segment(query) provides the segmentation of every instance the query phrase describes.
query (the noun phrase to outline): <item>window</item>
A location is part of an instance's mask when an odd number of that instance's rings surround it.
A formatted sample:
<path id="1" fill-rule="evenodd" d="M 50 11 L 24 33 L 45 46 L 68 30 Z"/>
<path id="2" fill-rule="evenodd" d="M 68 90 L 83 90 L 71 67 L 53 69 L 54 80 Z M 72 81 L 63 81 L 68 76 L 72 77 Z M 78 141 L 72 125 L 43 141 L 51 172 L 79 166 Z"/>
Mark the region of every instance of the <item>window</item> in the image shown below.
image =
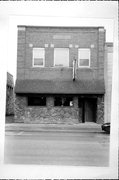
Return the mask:
<path id="1" fill-rule="evenodd" d="M 45 53 L 44 48 L 33 48 L 33 66 L 36 67 L 44 67 L 44 65 Z"/>
<path id="2" fill-rule="evenodd" d="M 71 97 L 55 97 L 54 101 L 54 105 L 57 106 L 73 106 L 73 98 Z"/>
<path id="3" fill-rule="evenodd" d="M 34 97 L 28 97 L 28 106 L 46 106 L 46 97 L 40 96 L 41 97 L 37 96 L 39 97 L 36 96 Z"/>
<path id="4" fill-rule="evenodd" d="M 63 67 L 68 67 L 69 65 L 69 48 L 54 48 L 54 66 Z"/>
<path id="5" fill-rule="evenodd" d="M 90 49 L 79 49 L 78 52 L 78 66 L 81 67 L 90 67 Z"/>

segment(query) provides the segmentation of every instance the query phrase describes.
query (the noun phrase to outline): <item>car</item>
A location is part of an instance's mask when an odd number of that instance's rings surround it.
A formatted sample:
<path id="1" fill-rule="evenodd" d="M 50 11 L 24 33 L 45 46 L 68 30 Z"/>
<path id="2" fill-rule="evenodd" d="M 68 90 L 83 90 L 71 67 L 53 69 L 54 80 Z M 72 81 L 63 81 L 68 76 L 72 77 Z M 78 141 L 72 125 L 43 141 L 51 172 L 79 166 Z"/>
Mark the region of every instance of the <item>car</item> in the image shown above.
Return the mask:
<path id="1" fill-rule="evenodd" d="M 106 123 L 105 123 L 101 125 L 102 130 L 109 134 L 110 134 L 110 122 Z"/>

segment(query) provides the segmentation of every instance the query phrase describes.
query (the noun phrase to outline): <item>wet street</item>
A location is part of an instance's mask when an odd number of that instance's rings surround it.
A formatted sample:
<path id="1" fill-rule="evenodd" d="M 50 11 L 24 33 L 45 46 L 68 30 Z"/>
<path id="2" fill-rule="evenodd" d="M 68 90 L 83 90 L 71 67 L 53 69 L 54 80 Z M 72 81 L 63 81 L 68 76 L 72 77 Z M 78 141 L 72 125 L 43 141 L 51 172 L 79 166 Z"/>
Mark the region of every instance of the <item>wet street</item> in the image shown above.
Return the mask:
<path id="1" fill-rule="evenodd" d="M 72 129 L 68 131 L 69 130 L 58 131 L 60 130 L 52 131 L 42 131 L 25 131 L 21 130 L 13 131 L 8 130 L 6 131 L 5 142 L 5 163 L 22 164 L 29 164 L 50 165 L 65 165 L 88 166 L 108 166 L 109 162 L 109 139 L 110 135 L 106 134 L 103 132 L 87 131 L 89 130 L 83 131 L 83 129 L 79 131 L 72 128 Z"/>

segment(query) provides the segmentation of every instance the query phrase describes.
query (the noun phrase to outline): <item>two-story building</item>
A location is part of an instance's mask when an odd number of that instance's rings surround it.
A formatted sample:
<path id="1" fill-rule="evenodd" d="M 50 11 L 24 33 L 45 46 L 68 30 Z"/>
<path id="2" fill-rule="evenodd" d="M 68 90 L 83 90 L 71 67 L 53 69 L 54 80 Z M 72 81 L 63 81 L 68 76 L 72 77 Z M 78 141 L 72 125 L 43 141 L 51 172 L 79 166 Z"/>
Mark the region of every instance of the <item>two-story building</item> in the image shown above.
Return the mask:
<path id="1" fill-rule="evenodd" d="M 25 26 L 18 26 L 18 38 L 17 61 L 17 78 L 15 87 L 16 99 L 16 105 L 15 116 L 16 122 L 33 123 L 59 123 L 74 124 L 87 122 L 104 123 L 104 95 L 105 91 L 104 82 L 104 69 L 105 47 L 105 31 L 104 27 L 47 27 Z"/>

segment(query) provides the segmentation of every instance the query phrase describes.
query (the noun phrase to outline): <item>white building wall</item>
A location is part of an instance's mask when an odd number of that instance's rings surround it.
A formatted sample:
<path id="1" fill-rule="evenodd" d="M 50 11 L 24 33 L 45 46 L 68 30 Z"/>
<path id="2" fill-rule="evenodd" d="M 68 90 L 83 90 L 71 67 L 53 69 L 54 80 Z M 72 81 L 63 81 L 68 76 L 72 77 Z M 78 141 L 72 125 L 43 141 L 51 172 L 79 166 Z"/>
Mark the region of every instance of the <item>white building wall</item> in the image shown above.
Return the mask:
<path id="1" fill-rule="evenodd" d="M 105 83 L 105 101 L 103 102 L 105 102 L 104 106 L 105 104 L 105 108 L 104 112 L 105 110 L 104 122 L 110 122 L 111 116 L 111 100 L 112 84 L 112 74 L 113 58 L 113 44 L 111 43 L 106 43 L 105 50 L 105 67 L 104 71 Z"/>

